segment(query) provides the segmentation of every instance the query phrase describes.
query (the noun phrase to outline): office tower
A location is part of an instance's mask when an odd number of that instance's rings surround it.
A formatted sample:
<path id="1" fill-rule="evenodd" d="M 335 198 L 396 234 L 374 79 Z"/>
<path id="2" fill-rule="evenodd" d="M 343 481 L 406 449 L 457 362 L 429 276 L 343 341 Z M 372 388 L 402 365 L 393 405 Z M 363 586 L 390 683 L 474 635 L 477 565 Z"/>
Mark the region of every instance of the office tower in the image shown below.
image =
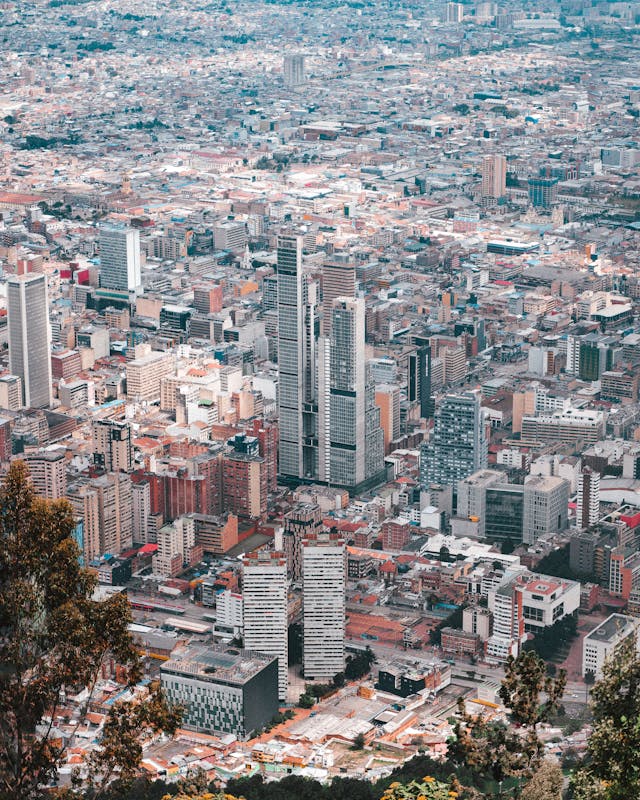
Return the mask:
<path id="1" fill-rule="evenodd" d="M 578 479 L 576 526 L 579 528 L 588 528 L 599 521 L 599 502 L 600 474 L 589 467 L 584 467 L 581 472 Z"/>
<path id="2" fill-rule="evenodd" d="M 244 645 L 247 649 L 278 657 L 278 696 L 281 701 L 286 701 L 288 684 L 288 588 L 286 560 L 281 552 L 257 551 L 246 556 L 243 562 L 243 605 Z"/>
<path id="3" fill-rule="evenodd" d="M 380 411 L 380 421 L 383 433 L 384 452 L 386 454 L 390 452 L 392 448 L 392 443 L 396 441 L 400 435 L 400 390 L 397 385 L 383 384 L 376 387 L 375 396 L 375 402 Z"/>
<path id="4" fill-rule="evenodd" d="M 148 522 L 151 511 L 151 495 L 149 482 L 145 481 L 141 481 L 132 484 L 132 506 L 133 512 L 132 531 L 133 541 L 136 543 L 146 543 L 148 540 Z"/>
<path id="5" fill-rule="evenodd" d="M 534 207 L 546 209 L 551 207 L 555 204 L 557 197 L 557 190 L 558 178 L 529 178 L 528 183 L 529 203 Z"/>
<path id="6" fill-rule="evenodd" d="M 310 538 L 323 530 L 323 518 L 321 508 L 315 503 L 297 503 L 284 515 L 283 528 L 283 548 L 287 562 L 287 568 L 290 579 L 294 582 L 300 582 L 302 575 L 302 543 L 305 538 Z"/>
<path id="7" fill-rule="evenodd" d="M 506 193 L 506 158 L 501 155 L 487 155 L 483 157 L 481 172 L 482 170 L 482 189 L 481 187 L 482 198 L 497 199 L 504 197 Z"/>
<path id="8" fill-rule="evenodd" d="M 433 432 L 429 444 L 422 444 L 420 458 L 421 487 L 426 491 L 431 483 L 451 486 L 456 493 L 458 483 L 480 469 L 486 469 L 488 457 L 488 444 L 485 421 L 479 395 L 471 392 L 466 392 L 460 395 L 446 395 L 436 412 Z"/>
<path id="9" fill-rule="evenodd" d="M 129 472 L 133 467 L 133 439 L 132 428 L 129 423 L 110 420 L 99 420 L 93 422 L 92 428 L 93 438 L 93 449 L 94 463 L 107 472 Z"/>
<path id="10" fill-rule="evenodd" d="M 303 567 L 303 666 L 305 679 L 329 683 L 335 675 L 345 669 L 345 545 L 340 535 L 331 533 L 312 534 L 304 540 L 302 545 Z"/>
<path id="11" fill-rule="evenodd" d="M 418 345 L 416 351 L 408 355 L 407 391 L 409 403 L 420 403 L 420 416 L 425 419 L 433 417 L 434 411 L 434 406 L 432 394 L 431 371 L 431 351 L 429 340 L 421 338 L 413 340 Z"/>
<path id="12" fill-rule="evenodd" d="M 50 330 L 48 312 L 47 283 L 45 275 L 41 274 L 12 275 L 7 282 L 8 334 L 10 370 L 12 374 L 19 377 L 22 383 L 24 406 L 37 408 L 49 406 L 52 400 L 51 389 L 52 375 L 51 371 Z"/>
<path id="13" fill-rule="evenodd" d="M 232 449 L 224 454 L 222 462 L 223 478 L 223 509 L 243 519 L 261 519 L 266 516 L 267 506 L 267 477 L 265 460 L 259 454 L 259 443 L 257 438 L 238 433 L 229 443 Z"/>
<path id="14" fill-rule="evenodd" d="M 23 406 L 23 394 L 22 381 L 20 377 L 13 375 L 4 375 L 0 377 L 0 408 L 15 411 L 20 410 Z"/>
<path id="15" fill-rule="evenodd" d="M 65 496 L 67 488 L 66 469 L 66 461 L 63 449 L 53 451 L 41 451 L 25 454 L 24 459 L 27 464 L 32 483 L 37 494 L 41 497 L 52 500 L 56 500 Z"/>
<path id="16" fill-rule="evenodd" d="M 262 295 L 262 306 L 264 311 L 277 310 L 277 275 L 270 275 L 263 278 Z"/>
<path id="17" fill-rule="evenodd" d="M 525 479 L 524 493 L 523 543 L 532 544 L 542 535 L 561 531 L 566 528 L 569 496 L 569 481 L 559 477 L 538 475 L 530 475 Z"/>
<path id="18" fill-rule="evenodd" d="M 448 2 L 446 9 L 446 21 L 449 23 L 458 23 L 462 22 L 464 14 L 464 7 L 462 3 Z"/>
<path id="19" fill-rule="evenodd" d="M 207 734 L 226 734 L 241 740 L 248 739 L 266 726 L 278 712 L 277 667 L 275 658 L 246 650 L 220 645 L 211 647 L 193 646 L 174 650 L 170 659 L 161 664 L 160 673 L 162 687 L 169 703 L 185 709 L 181 723 L 185 729 Z"/>
<path id="20" fill-rule="evenodd" d="M 444 367 L 444 382 L 449 384 L 458 382 L 462 380 L 466 377 L 467 369 L 467 363 L 466 354 L 464 348 L 452 347 L 448 347 L 444 349 L 442 358 Z"/>
<path id="21" fill-rule="evenodd" d="M 317 429 L 316 356 L 316 320 L 315 285 L 310 283 L 302 271 L 302 255 L 303 241 L 301 236 L 279 236 L 277 251 L 278 293 L 278 364 L 279 370 L 278 399 L 280 447 L 279 470 L 284 479 L 316 479 L 318 471 Z"/>
<path id="22" fill-rule="evenodd" d="M 485 517 L 484 530 L 486 538 L 493 542 L 501 543 L 506 542 L 517 546 L 522 542 L 523 534 L 524 502 L 524 486 L 519 484 L 498 483 L 485 489 Z"/>
<path id="23" fill-rule="evenodd" d="M 104 289 L 110 289 L 122 292 L 137 292 L 141 291 L 140 235 L 137 229 L 122 227 L 105 227 L 101 228 L 99 241 L 100 251 L 100 286 Z"/>
<path id="24" fill-rule="evenodd" d="M 319 361 L 320 387 L 319 440 L 321 475 L 332 484 L 358 492 L 366 485 L 381 479 L 384 469 L 384 451 L 383 434 L 380 424 L 380 411 L 375 402 L 375 388 L 370 367 L 365 360 L 365 304 L 363 299 L 349 298 L 337 298 L 333 304 L 329 347 L 322 341 Z M 326 363 L 327 353 L 329 360 L 328 369 Z M 329 389 L 327 402 L 327 380 Z"/>
<path id="25" fill-rule="evenodd" d="M 480 536 L 485 536 L 486 514 L 486 498 L 487 488 L 495 484 L 503 482 L 505 477 L 505 473 L 495 470 L 483 469 L 472 474 L 463 480 L 459 481 L 457 488 L 457 516 L 461 518 L 475 518 L 478 522 L 478 532 Z"/>
<path id="26" fill-rule="evenodd" d="M 303 55 L 299 54 L 290 54 L 284 56 L 283 65 L 283 76 L 285 85 L 289 87 L 295 87 L 304 84 L 305 80 L 305 60 Z"/>
<path id="27" fill-rule="evenodd" d="M 223 287 L 219 284 L 209 284 L 194 286 L 194 294 L 193 307 L 198 311 L 204 314 L 217 313 L 221 311 L 223 306 Z"/>
<path id="28" fill-rule="evenodd" d="M 323 313 L 321 331 L 324 336 L 330 336 L 331 328 L 331 318 L 334 300 L 340 297 L 356 297 L 356 277 L 355 266 L 346 262 L 335 262 L 324 263 L 322 270 L 322 309 Z"/>

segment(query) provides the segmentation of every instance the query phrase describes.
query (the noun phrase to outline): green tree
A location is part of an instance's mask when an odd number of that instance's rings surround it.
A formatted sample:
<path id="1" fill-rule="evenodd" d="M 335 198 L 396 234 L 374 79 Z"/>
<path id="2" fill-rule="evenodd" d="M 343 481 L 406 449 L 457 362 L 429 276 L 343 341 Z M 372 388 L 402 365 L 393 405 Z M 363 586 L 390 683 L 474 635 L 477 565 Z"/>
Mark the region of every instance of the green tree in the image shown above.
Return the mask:
<path id="1" fill-rule="evenodd" d="M 502 722 L 487 721 L 482 714 L 473 715 L 466 712 L 463 699 L 458 701 L 458 715 L 454 727 L 454 737 L 448 744 L 448 756 L 454 764 L 466 767 L 479 777 L 484 784 L 495 783 L 502 791 L 502 785 L 507 779 L 531 775 L 537 767 L 541 756 L 542 746 L 538 741 L 531 740 L 530 736 L 523 737 L 510 729 Z"/>
<path id="2" fill-rule="evenodd" d="M 523 788 L 521 796 L 521 800 L 562 800 L 563 778 L 562 770 L 558 764 L 545 759 L 529 781 Z"/>
<path id="3" fill-rule="evenodd" d="M 130 687 L 141 678 L 140 660 L 127 627 L 131 619 L 127 598 L 119 594 L 102 603 L 92 599 L 96 579 L 79 565 L 79 549 L 73 537 L 75 522 L 72 508 L 67 501 L 44 501 L 35 496 L 24 461 L 12 463 L 0 491 L 0 800 L 29 800 L 43 796 L 42 788 L 55 780 L 57 767 L 63 758 L 63 749 L 54 736 L 54 722 L 64 694 L 88 687 L 89 697 L 81 710 L 79 724 L 86 713 L 105 658 L 111 654 L 125 669 Z M 166 707 L 158 684 L 152 684 L 147 701 L 114 704 L 106 719 L 101 747 L 92 752 L 86 764 L 89 782 L 99 793 L 117 774 L 124 782 L 133 776 L 142 754 L 140 740 L 149 730 L 175 730 L 181 714 Z M 67 797 L 82 786 L 77 776 Z"/>
<path id="4" fill-rule="evenodd" d="M 593 730 L 588 742 L 586 762 L 577 772 L 574 778 L 575 798 L 579 800 L 623 800 L 640 797 L 640 660 L 636 647 L 636 638 L 634 634 L 621 641 L 603 666 L 602 675 L 591 690 L 591 707 L 593 718 Z"/>
<path id="5" fill-rule="evenodd" d="M 558 708 L 566 686 L 566 672 L 560 669 L 555 677 L 548 675 L 546 665 L 535 651 L 528 651 L 521 654 L 517 659 L 511 656 L 507 660 L 504 679 L 498 694 L 506 707 L 511 711 L 513 721 L 530 729 L 534 734 L 538 724 L 547 721 Z M 541 700 L 544 693 L 545 699 Z"/>
<path id="6" fill-rule="evenodd" d="M 363 733 L 358 733 L 354 739 L 353 744 L 353 750 L 360 750 L 364 749 L 366 741 L 365 737 Z"/>

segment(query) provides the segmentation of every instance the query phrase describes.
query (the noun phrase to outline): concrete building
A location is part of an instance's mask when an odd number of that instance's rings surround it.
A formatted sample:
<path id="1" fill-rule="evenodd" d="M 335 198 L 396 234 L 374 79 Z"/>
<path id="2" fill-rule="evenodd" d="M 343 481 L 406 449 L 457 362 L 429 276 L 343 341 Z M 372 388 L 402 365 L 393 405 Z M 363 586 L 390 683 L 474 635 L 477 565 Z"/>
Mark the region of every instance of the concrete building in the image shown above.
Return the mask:
<path id="1" fill-rule="evenodd" d="M 615 650 L 616 646 L 630 636 L 637 635 L 640 624 L 640 619 L 620 614 L 612 614 L 593 630 L 584 637 L 582 655 L 582 675 L 584 676 L 590 673 L 597 679 L 601 677 L 603 665 Z M 637 645 L 640 653 L 640 640 L 638 640 Z"/>
<path id="2" fill-rule="evenodd" d="M 283 77 L 285 85 L 292 88 L 302 85 L 305 81 L 305 59 L 303 54 L 288 54 L 284 56 L 283 65 Z"/>
<path id="3" fill-rule="evenodd" d="M 457 491 L 458 502 L 457 511 L 457 517 L 478 520 L 478 530 L 481 536 L 485 536 L 486 524 L 486 498 L 487 488 L 498 483 L 502 483 L 504 479 L 504 473 L 494 470 L 481 470 L 458 482 Z"/>
<path id="4" fill-rule="evenodd" d="M 330 337 L 331 329 L 331 320 L 334 301 L 340 297 L 355 297 L 357 285 L 356 279 L 355 266 L 348 262 L 335 262 L 326 262 L 322 268 L 322 318 L 321 331 L 323 336 Z"/>
<path id="5" fill-rule="evenodd" d="M 521 441 L 523 445 L 531 445 L 555 442 L 569 443 L 573 442 L 586 444 L 595 442 L 604 437 L 605 422 L 603 412 L 599 410 L 569 408 L 565 411 L 559 410 L 550 414 L 541 414 L 534 416 L 522 416 Z"/>
<path id="6" fill-rule="evenodd" d="M 380 411 L 375 402 L 375 389 L 365 356 L 365 303 L 363 299 L 341 297 L 334 300 L 331 319 L 331 335 L 328 349 L 325 340 L 321 339 L 319 357 L 319 396 L 318 432 L 320 479 L 357 493 L 373 483 L 382 481 L 384 477 L 384 449 L 383 432 L 380 426 Z"/>
<path id="7" fill-rule="evenodd" d="M 530 475 L 525 479 L 524 496 L 523 543 L 532 545 L 540 536 L 564 530 L 567 526 L 569 491 L 569 484 L 564 478 Z"/>
<path id="8" fill-rule="evenodd" d="M 12 375 L 18 376 L 21 380 L 23 393 L 22 400 L 24 406 L 38 408 L 51 406 L 52 396 L 51 336 L 48 310 L 47 281 L 45 274 L 12 275 L 7 282 L 8 337 L 9 349 L 9 367 Z"/>
<path id="9" fill-rule="evenodd" d="M 134 543 L 145 543 L 150 542 L 148 522 L 151 511 L 151 493 L 149 481 L 141 481 L 132 484 L 132 503 L 133 513 L 132 534 Z"/>
<path id="10" fill-rule="evenodd" d="M 345 658 L 345 573 L 346 565 L 344 541 L 340 535 L 327 532 L 312 534 L 303 540 L 302 547 L 303 575 L 303 666 L 305 679 L 321 682 L 330 682 L 335 675 L 344 670 Z"/>
<path id="11" fill-rule="evenodd" d="M 497 199 L 504 197 L 506 193 L 506 158 L 502 155 L 491 154 L 483 157 L 481 170 L 482 178 L 481 192 L 482 198 Z"/>
<path id="12" fill-rule="evenodd" d="M 132 428 L 129 423 L 111 420 L 95 420 L 92 425 L 94 463 L 107 472 L 129 472 L 133 467 L 133 439 Z"/>
<path id="13" fill-rule="evenodd" d="M 65 497 L 67 489 L 66 461 L 64 448 L 53 451 L 46 450 L 25 454 L 24 459 L 28 467 L 32 483 L 38 496 L 51 500 L 55 500 Z"/>
<path id="14" fill-rule="evenodd" d="M 189 516 L 183 516 L 161 527 L 157 534 L 157 541 L 158 549 L 153 559 L 153 566 L 154 572 L 167 577 L 173 577 L 183 570 L 185 564 L 190 564 L 192 554 L 196 539 L 195 532 L 195 520 Z"/>
<path id="15" fill-rule="evenodd" d="M 105 226 L 101 228 L 99 241 L 100 251 L 100 288 L 115 290 L 121 292 L 137 292 L 141 290 L 140 234 L 138 230 L 133 228 Z"/>
<path id="16" fill-rule="evenodd" d="M 286 560 L 281 552 L 257 551 L 244 557 L 242 577 L 244 610 L 243 610 L 244 644 L 249 649 L 277 657 L 278 661 L 278 696 L 281 701 L 286 701 L 288 686 L 288 587 Z"/>
<path id="17" fill-rule="evenodd" d="M 576 526 L 579 528 L 587 528 L 597 523 L 600 517 L 600 498 L 599 494 L 600 480 L 600 474 L 588 467 L 584 467 L 581 472 L 578 479 L 577 505 L 576 516 Z"/>
<path id="18" fill-rule="evenodd" d="M 163 377 L 168 375 L 173 371 L 174 357 L 171 353 L 153 351 L 126 363 L 127 397 L 134 402 L 157 402 L 161 395 L 161 382 Z"/>
<path id="19" fill-rule="evenodd" d="M 303 540 L 319 533 L 323 530 L 323 516 L 320 507 L 314 503 L 300 503 L 295 504 L 284 516 L 283 525 L 283 549 L 286 557 L 288 574 L 292 582 L 299 582 L 302 577 L 302 544 Z"/>
<path id="20" fill-rule="evenodd" d="M 420 477 L 422 489 L 426 491 L 431 484 L 451 486 L 456 493 L 458 482 L 479 470 L 487 468 L 488 454 L 488 444 L 486 427 L 479 395 L 469 392 L 459 395 L 448 394 L 442 401 L 436 411 L 434 428 L 430 441 L 421 447 L 420 456 Z"/>
<path id="21" fill-rule="evenodd" d="M 23 391 L 22 380 L 19 376 L 13 375 L 4 375 L 0 377 L 0 408 L 13 411 L 17 411 L 23 408 Z"/>
<path id="22" fill-rule="evenodd" d="M 380 422 L 383 434 L 384 451 L 387 455 L 392 450 L 392 443 L 398 439 L 400 435 L 400 389 L 397 385 L 383 384 L 376 387 L 375 396 L 375 402 L 380 411 Z"/>
<path id="23" fill-rule="evenodd" d="M 169 704 L 183 707 L 182 725 L 188 730 L 209 734 L 232 734 L 241 740 L 247 739 L 271 720 L 278 711 L 278 678 L 277 659 L 266 654 L 222 646 L 212 647 L 189 647 L 173 653 L 172 657 L 160 666 L 161 682 Z"/>
<path id="24" fill-rule="evenodd" d="M 318 467 L 317 436 L 316 341 L 314 333 L 316 310 L 315 285 L 310 283 L 302 268 L 302 255 L 303 241 L 301 236 L 282 236 L 278 238 L 277 257 L 278 295 L 278 407 L 280 435 L 279 444 L 279 473 L 286 479 L 313 479 L 317 477 Z"/>
<path id="25" fill-rule="evenodd" d="M 101 540 L 101 526 L 99 496 L 98 490 L 87 483 L 79 482 L 68 487 L 67 498 L 73 507 L 76 517 L 82 521 L 82 532 L 83 538 L 81 546 L 85 565 L 102 555 L 103 551 Z"/>

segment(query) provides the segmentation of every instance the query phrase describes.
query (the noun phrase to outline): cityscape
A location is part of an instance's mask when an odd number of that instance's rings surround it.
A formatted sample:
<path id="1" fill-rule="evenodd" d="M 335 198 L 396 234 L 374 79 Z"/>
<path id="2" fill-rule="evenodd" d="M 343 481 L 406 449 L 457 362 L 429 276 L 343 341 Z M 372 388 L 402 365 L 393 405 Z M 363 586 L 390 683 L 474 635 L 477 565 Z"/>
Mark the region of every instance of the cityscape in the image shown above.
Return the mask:
<path id="1" fill-rule="evenodd" d="M 640 8 L 637 3 L 595 0 L 407 1 L 185 0 L 9 0 L 0 4 L 0 476 L 0 713 L 13 720 L 0 739 L 0 799 L 296 797 L 438 800 L 631 800 L 640 796 L 640 777 L 624 769 L 640 759 L 640 741 L 625 729 L 632 706 L 640 730 L 640 339 Z M 140 714 L 135 764 L 105 768 L 114 715 L 129 707 Z M 70 659 L 26 726 L 9 698 Z M 75 611 L 91 621 L 92 677 L 69 666 L 85 647 L 71 636 Z M 55 744 L 27 787 L 21 741 Z M 172 720 L 153 725 L 142 711 L 157 692 Z M 618 735 L 616 719 L 625 731 L 606 765 L 600 742 Z M 55 599 L 64 550 L 67 600 Z M 525 714 L 521 680 L 536 684 Z M 103 784 L 85 794 L 72 794 L 99 775 Z M 620 714 L 602 707 L 606 697 L 620 699 Z M 212 793 L 186 788 L 196 775 Z M 157 780 L 161 794 L 134 794 Z"/>

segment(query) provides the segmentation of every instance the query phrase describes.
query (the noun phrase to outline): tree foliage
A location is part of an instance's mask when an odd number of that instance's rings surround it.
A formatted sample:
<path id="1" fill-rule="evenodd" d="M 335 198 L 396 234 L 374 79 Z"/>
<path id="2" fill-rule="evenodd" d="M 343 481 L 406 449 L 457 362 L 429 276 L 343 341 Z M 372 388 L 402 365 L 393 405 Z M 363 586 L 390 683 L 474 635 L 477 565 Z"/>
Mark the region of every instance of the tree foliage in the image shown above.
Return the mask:
<path id="1" fill-rule="evenodd" d="M 530 780 L 525 786 L 522 791 L 521 800 L 562 800 L 563 778 L 562 770 L 558 764 L 545 759 Z"/>
<path id="2" fill-rule="evenodd" d="M 55 780 L 58 766 L 64 755 L 54 727 L 62 699 L 88 688 L 89 696 L 79 710 L 77 725 L 81 725 L 106 656 L 110 655 L 124 668 L 129 686 L 134 686 L 141 677 L 140 660 L 127 627 L 131 619 L 126 597 L 119 594 L 102 603 L 92 599 L 96 579 L 79 564 L 79 549 L 72 535 L 75 525 L 72 508 L 66 501 L 45 501 L 35 497 L 24 462 L 12 463 L 0 492 L 0 800 L 28 800 L 42 796 L 42 788 Z M 148 702 L 114 703 L 106 719 L 101 749 L 94 750 L 87 765 L 85 782 L 78 778 L 68 796 L 84 782 L 102 789 L 115 774 L 126 780 L 133 775 L 141 757 L 140 736 L 150 729 L 176 729 L 180 715 L 167 709 L 158 686 L 152 685 Z"/>
<path id="3" fill-rule="evenodd" d="M 593 730 L 588 742 L 586 763 L 577 771 L 574 781 L 576 800 L 626 800 L 640 796 L 640 658 L 637 651 L 636 638 L 634 634 L 621 641 L 604 664 L 601 678 L 596 682 L 591 691 L 591 703 L 593 718 Z"/>
<path id="4" fill-rule="evenodd" d="M 558 708 L 566 686 L 566 671 L 560 670 L 555 677 L 548 675 L 545 663 L 535 651 L 528 651 L 522 653 L 517 659 L 511 656 L 507 659 L 504 679 L 498 694 L 506 707 L 511 711 L 513 722 L 534 730 L 539 723 L 546 722 Z M 545 699 L 541 700 L 544 693 Z"/>

